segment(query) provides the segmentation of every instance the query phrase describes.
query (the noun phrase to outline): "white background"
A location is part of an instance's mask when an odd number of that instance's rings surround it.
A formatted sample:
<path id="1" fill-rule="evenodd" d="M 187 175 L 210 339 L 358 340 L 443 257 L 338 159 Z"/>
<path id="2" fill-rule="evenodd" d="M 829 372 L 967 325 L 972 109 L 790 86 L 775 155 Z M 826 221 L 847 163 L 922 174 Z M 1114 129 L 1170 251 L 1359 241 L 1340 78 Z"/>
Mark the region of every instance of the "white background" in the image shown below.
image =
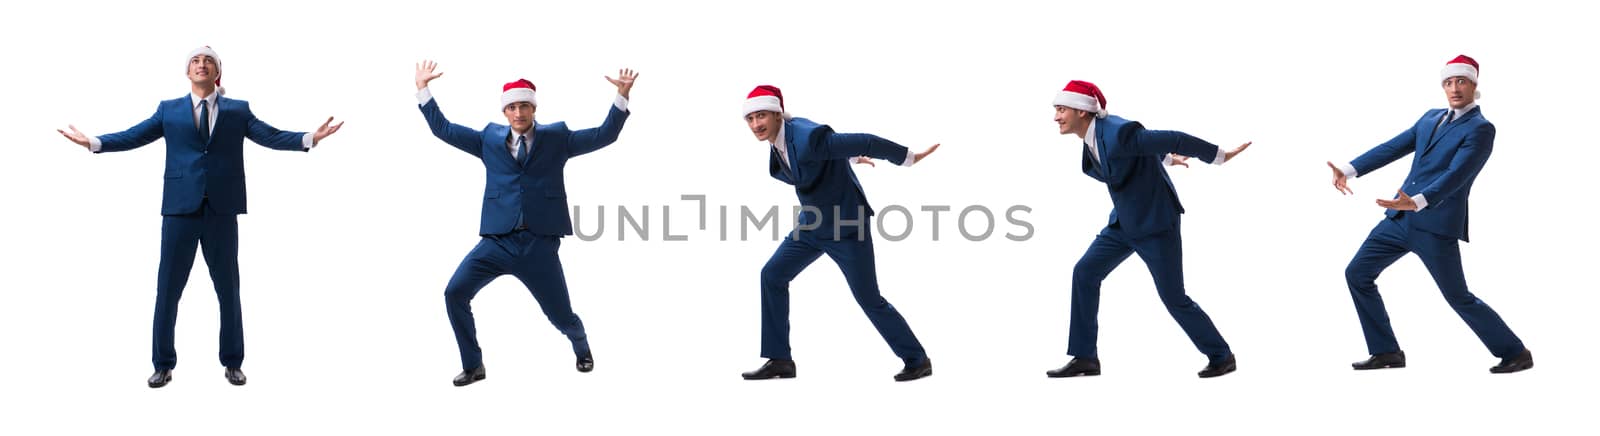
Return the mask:
<path id="1" fill-rule="evenodd" d="M 1593 27 L 1589 16 L 1561 3 L 1377 2 L 1219 4 L 1099 2 L 988 2 L 951 5 L 861 2 L 453 2 L 344 4 L 332 2 L 63 2 L 16 5 L 0 21 L 5 81 L 0 293 L 0 426 L 7 433 L 439 433 L 992 434 L 1065 433 L 1590 432 L 1597 359 L 1589 165 Z M 793 283 L 793 341 L 801 378 L 747 383 L 737 373 L 759 366 L 758 274 L 776 241 L 718 241 L 678 195 L 705 194 L 712 206 L 791 207 L 795 194 L 766 175 L 767 153 L 738 119 L 747 90 L 765 82 L 784 88 L 789 109 L 847 132 L 872 132 L 913 148 L 945 145 L 923 165 L 856 169 L 874 205 L 1030 206 L 1034 237 L 973 242 L 959 238 L 951 213 L 941 217 L 939 242 L 924 211 L 910 240 L 877 243 L 881 289 L 908 319 L 936 364 L 936 376 L 910 384 L 889 380 L 900 365 L 854 304 L 836 267 L 821 260 Z M 588 213 L 607 205 L 607 236 L 591 243 L 568 237 L 561 252 L 576 309 L 587 325 L 598 363 L 595 373 L 575 373 L 568 346 L 515 279 L 493 282 L 474 303 L 490 378 L 465 389 L 448 384 L 460 364 L 441 300 L 445 282 L 475 241 L 484 171 L 479 162 L 432 137 L 414 105 L 413 63 L 426 57 L 442 65 L 433 90 L 451 120 L 474 127 L 503 119 L 496 109 L 500 84 L 524 76 L 539 85 L 540 121 L 597 126 L 614 91 L 601 77 L 625 66 L 641 71 L 628 122 L 618 143 L 568 163 L 570 201 Z M 179 363 L 171 386 L 148 390 L 149 330 L 158 250 L 163 142 L 125 153 L 91 155 L 53 132 L 71 123 L 93 135 L 123 130 L 149 116 L 158 101 L 184 95 L 183 55 L 204 43 L 221 53 L 228 97 L 249 100 L 257 116 L 283 129 L 310 130 L 331 114 L 349 123 L 308 155 L 248 146 L 250 213 L 239 218 L 249 386 L 228 386 L 216 361 L 217 310 L 203 262 L 198 261 L 178 318 Z M 1496 150 L 1473 190 L 1472 241 L 1461 249 L 1472 290 L 1500 313 L 1537 355 L 1538 368 L 1512 376 L 1490 376 L 1495 361 L 1445 303 L 1415 256 L 1398 262 L 1379 280 L 1411 368 L 1357 374 L 1347 366 L 1366 352 L 1341 272 L 1410 165 L 1408 158 L 1352 183 L 1353 197 L 1332 190 L 1325 160 L 1348 160 L 1410 126 L 1424 110 L 1445 105 L 1436 72 L 1459 52 L 1482 62 L 1482 113 L 1498 127 Z M 1110 111 L 1158 129 L 1182 130 L 1226 147 L 1253 140 L 1254 148 L 1226 165 L 1171 170 L 1183 202 L 1187 285 L 1238 353 L 1241 371 L 1216 380 L 1193 376 L 1205 363 L 1161 306 L 1143 264 L 1131 258 L 1105 282 L 1100 339 L 1105 376 L 1051 380 L 1042 373 L 1064 363 L 1071 266 L 1104 223 L 1110 205 L 1102 186 L 1081 175 L 1078 139 L 1057 136 L 1049 100 L 1071 78 L 1095 81 L 1108 93 Z M 617 240 L 617 205 L 652 208 L 652 238 Z M 673 205 L 673 230 L 690 241 L 661 241 L 660 206 Z"/>

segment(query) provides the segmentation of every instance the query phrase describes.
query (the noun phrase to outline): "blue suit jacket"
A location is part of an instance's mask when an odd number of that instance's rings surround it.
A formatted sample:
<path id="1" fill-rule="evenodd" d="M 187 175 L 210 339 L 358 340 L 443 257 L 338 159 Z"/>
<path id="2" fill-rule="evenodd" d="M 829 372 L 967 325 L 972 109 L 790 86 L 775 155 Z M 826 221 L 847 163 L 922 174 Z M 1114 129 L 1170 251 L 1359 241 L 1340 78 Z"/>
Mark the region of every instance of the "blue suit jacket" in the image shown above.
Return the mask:
<path id="1" fill-rule="evenodd" d="M 794 187 L 802 207 L 814 207 L 815 211 L 803 209 L 797 220 L 797 231 L 803 231 L 812 236 L 825 239 L 857 237 L 862 223 L 841 223 L 837 233 L 834 228 L 839 221 L 858 221 L 874 214 L 852 169 L 848 158 L 859 156 L 867 156 L 892 162 L 898 165 L 903 163 L 907 156 L 907 148 L 871 134 L 843 134 L 834 132 L 832 128 L 803 118 L 793 118 L 785 122 L 785 139 L 791 168 L 785 169 L 775 149 L 770 152 L 769 171 L 772 177 Z"/>
<path id="2" fill-rule="evenodd" d="M 1458 119 L 1434 129 L 1449 110 L 1445 109 L 1429 110 L 1409 129 L 1350 162 L 1359 177 L 1370 173 L 1410 153 L 1416 153 L 1410 172 L 1402 186 L 1407 195 L 1423 194 L 1429 204 L 1421 211 L 1411 212 L 1410 226 L 1430 233 L 1468 241 L 1468 198 L 1472 184 L 1492 152 L 1496 128 L 1481 115 L 1481 108 L 1475 108 Z M 1399 212 L 1389 209 L 1386 214 L 1391 217 Z"/>
<path id="3" fill-rule="evenodd" d="M 526 164 L 519 164 L 506 145 L 512 132 L 508 125 L 490 123 L 481 131 L 450 123 L 441 112 L 436 99 L 432 99 L 419 107 L 435 136 L 453 146 L 481 159 L 486 169 L 486 179 L 479 231 L 480 235 L 498 235 L 513 232 L 520 215 L 529 230 L 535 234 L 565 236 L 573 233 L 564 184 L 564 167 L 568 159 L 606 147 L 616 140 L 629 114 L 613 106 L 600 127 L 575 131 L 569 130 L 564 123 L 536 125 L 529 158 Z"/>
<path id="4" fill-rule="evenodd" d="M 1147 130 L 1140 123 L 1115 116 L 1095 120 L 1096 137 L 1102 162 L 1096 164 L 1086 144 L 1083 150 L 1082 170 L 1086 175 L 1106 184 L 1114 206 L 1107 225 L 1118 224 L 1131 237 L 1135 238 L 1170 229 L 1178 224 L 1179 216 L 1184 210 L 1162 163 L 1166 154 L 1170 153 L 1199 158 L 1207 162 L 1214 160 L 1219 150 L 1217 146 L 1181 132 Z"/>
<path id="5" fill-rule="evenodd" d="M 246 190 L 242 154 L 244 138 L 273 149 L 299 151 L 304 150 L 302 140 L 304 132 L 281 131 L 256 118 L 250 110 L 248 102 L 218 96 L 217 102 L 217 120 L 208 142 L 202 142 L 191 104 L 191 96 L 186 96 L 161 102 L 152 117 L 124 131 L 100 136 L 101 152 L 114 152 L 135 149 L 164 137 L 167 151 L 161 214 L 166 215 L 181 215 L 197 212 L 207 197 L 214 211 L 225 214 L 246 214 Z"/>

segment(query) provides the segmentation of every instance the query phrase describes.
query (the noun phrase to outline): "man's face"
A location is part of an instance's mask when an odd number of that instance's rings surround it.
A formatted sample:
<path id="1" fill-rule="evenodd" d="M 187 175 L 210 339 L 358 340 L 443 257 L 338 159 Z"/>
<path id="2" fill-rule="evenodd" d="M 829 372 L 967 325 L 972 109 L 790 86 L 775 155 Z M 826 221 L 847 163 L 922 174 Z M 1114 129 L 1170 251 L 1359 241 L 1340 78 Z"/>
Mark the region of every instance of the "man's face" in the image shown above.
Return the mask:
<path id="1" fill-rule="evenodd" d="M 212 57 L 207 55 L 198 55 L 191 58 L 188 64 L 187 75 L 191 82 L 207 84 L 214 83 L 220 75 L 220 70 Z"/>
<path id="2" fill-rule="evenodd" d="M 1462 76 L 1449 77 L 1443 81 L 1442 86 L 1450 107 L 1454 109 L 1460 109 L 1470 104 L 1475 100 L 1476 90 L 1476 83 Z"/>
<path id="3" fill-rule="evenodd" d="M 1087 128 L 1091 117 L 1088 112 L 1064 106 L 1055 106 L 1055 115 L 1054 119 L 1058 126 L 1060 135 L 1073 134 L 1082 135 L 1086 134 Z"/>
<path id="4" fill-rule="evenodd" d="M 745 118 L 749 127 L 759 141 L 773 142 L 780 129 L 782 121 L 782 117 L 779 113 L 771 111 L 759 111 L 746 115 Z"/>
<path id="5" fill-rule="evenodd" d="M 536 106 L 527 102 L 515 102 L 504 107 L 503 112 L 508 122 L 515 132 L 526 132 L 532 125 Z"/>

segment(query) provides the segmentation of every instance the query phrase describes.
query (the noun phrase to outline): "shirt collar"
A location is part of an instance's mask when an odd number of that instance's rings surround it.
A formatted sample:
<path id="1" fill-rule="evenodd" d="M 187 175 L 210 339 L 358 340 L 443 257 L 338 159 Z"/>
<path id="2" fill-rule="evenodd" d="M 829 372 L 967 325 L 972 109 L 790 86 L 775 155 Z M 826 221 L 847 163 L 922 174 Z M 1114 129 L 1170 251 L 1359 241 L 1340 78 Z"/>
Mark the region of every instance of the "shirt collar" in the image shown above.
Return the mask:
<path id="1" fill-rule="evenodd" d="M 203 99 L 197 95 L 191 93 L 191 108 L 197 108 L 202 100 L 206 101 L 211 108 L 215 108 L 218 96 L 218 92 L 212 92 L 211 94 Z"/>
<path id="2" fill-rule="evenodd" d="M 1455 120 L 1459 120 L 1466 114 L 1477 108 L 1478 104 L 1474 101 L 1475 102 L 1470 103 L 1461 109 L 1449 108 L 1449 111 L 1453 112 L 1454 116 L 1450 119 Z"/>
<path id="3" fill-rule="evenodd" d="M 514 145 L 516 137 L 521 136 L 525 138 L 525 142 L 531 144 L 534 138 L 534 134 L 537 128 L 538 124 L 535 120 L 530 126 L 529 130 L 519 135 L 514 129 L 510 129 L 510 135 L 511 141 Z"/>
<path id="4" fill-rule="evenodd" d="M 785 154 L 787 153 L 786 132 L 786 123 L 780 123 L 780 127 L 779 131 L 771 143 L 774 148 Z"/>
<path id="5" fill-rule="evenodd" d="M 1086 144 L 1093 148 L 1098 148 L 1098 143 L 1096 134 L 1097 122 L 1098 118 L 1092 119 L 1086 131 L 1083 139 Z"/>

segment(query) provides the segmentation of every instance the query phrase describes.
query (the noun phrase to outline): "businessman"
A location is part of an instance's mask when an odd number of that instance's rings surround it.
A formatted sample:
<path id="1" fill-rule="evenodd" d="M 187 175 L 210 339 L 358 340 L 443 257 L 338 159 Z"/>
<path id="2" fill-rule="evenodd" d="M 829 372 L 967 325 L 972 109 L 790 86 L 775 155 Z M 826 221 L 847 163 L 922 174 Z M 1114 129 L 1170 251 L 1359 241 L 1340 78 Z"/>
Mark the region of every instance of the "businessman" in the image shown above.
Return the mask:
<path id="1" fill-rule="evenodd" d="M 1073 80 L 1054 97 L 1055 119 L 1061 135 L 1074 134 L 1083 140 L 1082 172 L 1107 186 L 1113 205 L 1108 224 L 1097 236 L 1073 269 L 1068 354 L 1073 357 L 1066 366 L 1046 372 L 1049 377 L 1095 376 L 1102 372 L 1097 352 L 1098 310 L 1102 281 L 1129 256 L 1136 253 L 1147 265 L 1164 306 L 1200 351 L 1209 358 L 1207 365 L 1197 374 L 1202 378 L 1218 377 L 1236 371 L 1236 358 L 1206 313 L 1185 293 L 1180 217 L 1184 210 L 1164 166 L 1188 166 L 1186 162 L 1192 156 L 1216 165 L 1231 161 L 1251 144 L 1247 143 L 1228 151 L 1182 132 L 1148 130 L 1140 123 L 1107 114 L 1106 97 L 1094 83 Z"/>
<path id="2" fill-rule="evenodd" d="M 191 271 L 197 246 L 205 258 L 221 310 L 219 356 L 229 383 L 243 386 L 247 379 L 241 369 L 244 356 L 238 258 L 238 215 L 246 212 L 246 194 L 242 155 L 244 138 L 275 150 L 308 151 L 326 137 L 338 131 L 344 123 L 332 124 L 332 116 L 313 133 L 280 131 L 255 116 L 246 101 L 222 97 L 220 56 L 208 46 L 190 51 L 185 71 L 190 83 L 190 94 L 160 103 L 150 118 L 122 132 L 92 137 L 69 125 L 69 131 L 58 130 L 65 138 L 96 153 L 132 150 L 164 137 L 166 142 L 166 165 L 163 176 L 162 227 L 153 327 L 152 360 L 156 371 L 146 380 L 150 388 L 160 388 L 170 382 L 177 359 L 174 343 L 174 330 L 179 300 Z"/>
<path id="3" fill-rule="evenodd" d="M 477 246 L 464 258 L 445 288 L 445 304 L 461 356 L 463 371 L 452 380 L 455 386 L 466 386 L 486 377 L 470 304 L 475 295 L 491 281 L 503 275 L 512 274 L 528 288 L 551 323 L 571 341 L 578 372 L 592 372 L 594 362 L 583 324 L 573 311 L 558 252 L 562 236 L 573 234 L 564 184 L 564 168 L 568 159 L 597 150 L 616 141 L 628 116 L 628 98 L 637 76 L 632 70 L 620 70 L 618 78 L 605 77 L 617 88 L 617 95 L 601 127 L 572 131 L 564 123 L 540 124 L 533 119 L 537 108 L 535 84 L 523 79 L 505 84 L 499 100 L 507 124 L 490 123 L 481 131 L 448 122 L 427 85 L 443 74 L 432 61 L 417 64 L 415 78 L 419 107 L 433 134 L 444 142 L 481 160 L 487 173 Z"/>
<path id="4" fill-rule="evenodd" d="M 869 218 L 874 214 L 850 163 L 872 164 L 873 157 L 906 166 L 919 162 L 938 148 L 938 143 L 918 154 L 905 147 L 873 135 L 835 133 L 831 127 L 802 118 L 792 118 L 785 110 L 781 89 L 763 84 L 749 93 L 742 107 L 745 121 L 757 139 L 770 145 L 768 169 L 773 178 L 795 187 L 802 209 L 796 228 L 786 237 L 760 273 L 762 318 L 761 356 L 769 360 L 758 369 L 741 374 L 747 380 L 794 378 L 797 374 L 789 343 L 789 284 L 800 272 L 826 253 L 842 270 L 852 294 L 875 328 L 905 365 L 893 378 L 897 381 L 912 381 L 932 374 L 931 361 L 904 318 L 879 292 Z"/>
<path id="5" fill-rule="evenodd" d="M 1376 200 L 1377 205 L 1386 209 L 1385 216 L 1371 232 L 1345 270 L 1345 276 L 1365 338 L 1370 358 L 1351 364 L 1355 370 L 1403 368 L 1406 364 L 1375 281 L 1382 271 L 1409 252 L 1418 255 L 1449 304 L 1500 362 L 1489 369 L 1492 374 L 1512 373 L 1533 368 L 1532 354 L 1493 309 L 1469 292 L 1462 267 L 1458 241 L 1468 241 L 1468 200 L 1472 185 L 1491 154 L 1496 131 L 1476 103 L 1479 66 L 1475 60 L 1462 54 L 1448 62 L 1441 72 L 1441 85 L 1449 107 L 1426 111 L 1414 125 L 1348 163 L 1336 164 L 1330 161 L 1334 187 L 1344 194 L 1351 194 L 1347 179 L 1366 175 L 1409 154 L 1414 154 L 1409 173 L 1394 198 Z"/>

